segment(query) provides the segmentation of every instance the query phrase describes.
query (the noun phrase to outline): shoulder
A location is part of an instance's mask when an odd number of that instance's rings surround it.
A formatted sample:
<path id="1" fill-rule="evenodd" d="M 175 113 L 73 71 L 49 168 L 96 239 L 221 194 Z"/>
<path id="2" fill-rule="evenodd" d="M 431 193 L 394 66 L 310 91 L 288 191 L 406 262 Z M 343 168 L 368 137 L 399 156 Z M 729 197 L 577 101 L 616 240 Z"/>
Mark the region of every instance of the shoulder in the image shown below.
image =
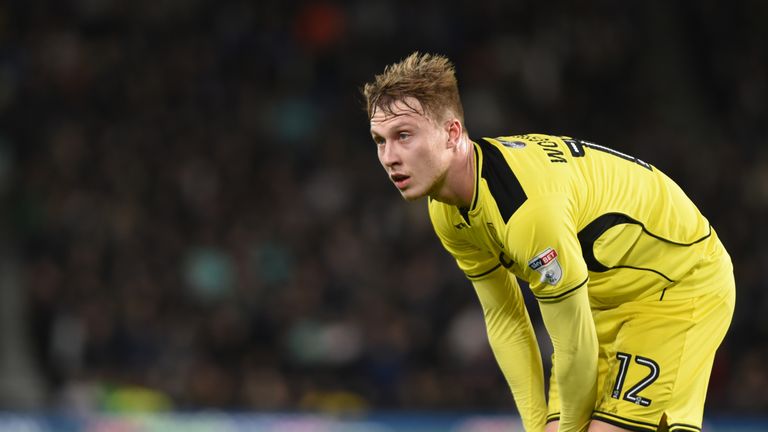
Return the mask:
<path id="1" fill-rule="evenodd" d="M 498 147 L 505 147 L 511 149 L 527 149 L 531 146 L 544 145 L 548 143 L 562 143 L 570 137 L 549 134 L 537 133 L 524 133 L 526 134 L 508 135 L 493 137 L 483 137 L 483 141 L 490 143 Z"/>
<path id="2" fill-rule="evenodd" d="M 573 221 L 575 218 L 573 196 L 562 193 L 548 193 L 533 196 L 526 201 L 515 214 L 513 221 L 518 224 L 523 221 L 540 226 L 553 223 L 557 224 L 561 224 L 567 221 Z"/>
<path id="3" fill-rule="evenodd" d="M 522 204 L 528 199 L 528 195 L 513 164 L 514 160 L 510 155 L 506 154 L 505 147 L 512 148 L 524 148 L 527 144 L 521 141 L 510 140 L 512 137 L 502 137 L 498 138 L 484 138 L 477 141 L 478 146 L 482 154 L 480 161 L 480 175 L 487 188 L 487 193 L 480 193 L 482 199 L 495 202 L 502 220 L 506 223 Z M 511 138 L 507 140 L 501 138 Z"/>
<path id="4" fill-rule="evenodd" d="M 476 141 L 483 157 L 483 166 L 495 167 L 497 171 L 503 166 L 508 166 L 517 172 L 525 172 L 530 171 L 539 172 L 543 169 L 567 167 L 569 157 L 573 153 L 568 144 L 572 140 L 564 136 L 531 133 L 531 134 L 500 136 L 492 138 L 484 137 Z"/>
<path id="5" fill-rule="evenodd" d="M 504 189 L 513 194 L 513 198 L 524 201 L 524 196 L 518 191 L 523 190 L 525 196 L 544 195 L 556 192 L 568 193 L 579 185 L 573 178 L 579 175 L 579 171 L 568 143 L 569 137 L 541 134 L 525 134 L 521 135 L 502 136 L 494 138 L 484 138 L 479 146 L 483 152 L 483 169 L 484 177 L 492 182 L 504 184 Z"/>

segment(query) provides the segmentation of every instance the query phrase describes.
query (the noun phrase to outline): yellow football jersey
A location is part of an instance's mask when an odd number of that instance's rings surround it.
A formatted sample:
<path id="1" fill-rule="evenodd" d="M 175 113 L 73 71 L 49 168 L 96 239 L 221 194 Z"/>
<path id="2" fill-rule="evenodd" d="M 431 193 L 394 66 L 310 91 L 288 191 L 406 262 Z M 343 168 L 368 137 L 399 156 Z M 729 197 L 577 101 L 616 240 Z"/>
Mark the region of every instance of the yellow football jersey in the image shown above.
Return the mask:
<path id="1" fill-rule="evenodd" d="M 636 158 L 597 144 L 573 138 L 534 134 L 481 139 L 474 143 L 476 174 L 474 196 L 470 208 L 462 209 L 433 200 L 429 200 L 429 214 L 436 232 L 444 246 L 455 258 L 469 279 L 476 280 L 502 266 L 529 283 L 532 293 L 542 302 L 555 301 L 587 283 L 591 307 L 595 309 L 608 309 L 627 301 L 653 297 L 659 299 L 702 259 L 720 246 L 709 223 L 678 185 L 652 165 Z"/>

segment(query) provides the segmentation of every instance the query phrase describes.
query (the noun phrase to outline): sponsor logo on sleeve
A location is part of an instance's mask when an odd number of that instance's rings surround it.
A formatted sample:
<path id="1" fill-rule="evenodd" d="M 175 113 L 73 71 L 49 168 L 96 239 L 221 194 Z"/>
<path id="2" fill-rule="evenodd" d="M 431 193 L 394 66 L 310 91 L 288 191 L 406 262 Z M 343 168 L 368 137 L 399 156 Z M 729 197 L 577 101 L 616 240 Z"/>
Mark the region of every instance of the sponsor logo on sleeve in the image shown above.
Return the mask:
<path id="1" fill-rule="evenodd" d="M 555 285 L 562 279 L 562 269 L 557 258 L 558 256 L 557 252 L 552 248 L 548 248 L 537 255 L 528 262 L 528 266 L 533 270 L 537 271 L 541 276 L 540 281 L 551 285 Z"/>

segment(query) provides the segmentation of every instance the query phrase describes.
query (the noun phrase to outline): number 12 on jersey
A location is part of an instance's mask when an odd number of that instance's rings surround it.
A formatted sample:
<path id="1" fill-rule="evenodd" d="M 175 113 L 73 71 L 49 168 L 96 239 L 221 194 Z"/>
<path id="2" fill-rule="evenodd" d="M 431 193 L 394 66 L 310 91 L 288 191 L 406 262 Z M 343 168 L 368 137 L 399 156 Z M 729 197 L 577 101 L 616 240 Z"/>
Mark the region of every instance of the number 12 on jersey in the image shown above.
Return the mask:
<path id="1" fill-rule="evenodd" d="M 623 396 L 624 400 L 643 406 L 649 406 L 653 400 L 642 397 L 638 393 L 653 383 L 659 376 L 660 369 L 658 364 L 654 361 L 648 358 L 640 356 L 635 356 L 635 363 L 646 367 L 650 370 L 648 375 L 626 391 Z M 632 355 L 627 353 L 617 352 L 616 357 L 620 363 L 618 372 L 611 396 L 616 399 L 620 399 L 626 376 L 632 359 Z"/>

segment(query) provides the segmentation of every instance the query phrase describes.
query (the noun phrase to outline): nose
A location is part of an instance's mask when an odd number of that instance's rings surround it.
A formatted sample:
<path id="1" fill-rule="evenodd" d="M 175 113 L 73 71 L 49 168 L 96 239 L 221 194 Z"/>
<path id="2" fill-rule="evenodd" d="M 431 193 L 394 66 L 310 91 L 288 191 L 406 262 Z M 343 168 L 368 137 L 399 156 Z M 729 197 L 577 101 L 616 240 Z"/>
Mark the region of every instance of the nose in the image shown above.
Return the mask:
<path id="1" fill-rule="evenodd" d="M 387 141 L 379 149 L 379 158 L 381 163 L 386 167 L 391 167 L 396 165 L 400 162 L 399 160 L 399 156 L 394 146 L 391 142 Z"/>

